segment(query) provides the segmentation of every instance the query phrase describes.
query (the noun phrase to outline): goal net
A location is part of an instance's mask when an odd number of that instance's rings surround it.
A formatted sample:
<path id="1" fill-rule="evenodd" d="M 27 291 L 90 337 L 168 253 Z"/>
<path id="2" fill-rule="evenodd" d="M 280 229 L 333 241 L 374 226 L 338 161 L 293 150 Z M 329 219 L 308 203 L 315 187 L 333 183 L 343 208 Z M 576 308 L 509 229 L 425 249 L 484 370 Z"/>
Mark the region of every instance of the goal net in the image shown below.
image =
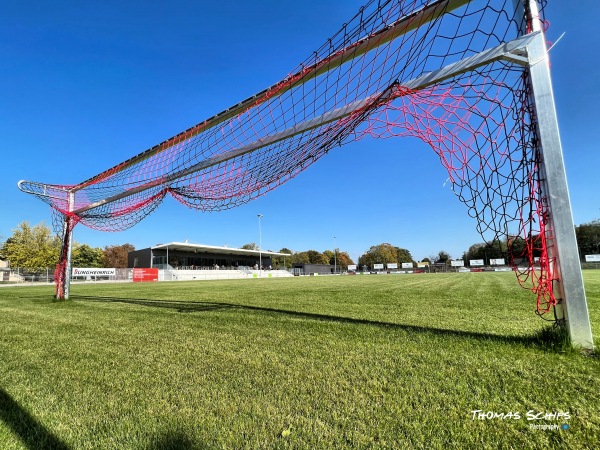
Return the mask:
<path id="1" fill-rule="evenodd" d="M 294 177 L 334 148 L 366 138 L 417 137 L 435 152 L 447 173 L 454 192 L 473 218 L 483 239 L 504 248 L 521 284 L 536 293 L 538 313 L 547 314 L 558 301 L 552 284 L 556 279 L 553 229 L 548 220 L 551 211 L 543 185 L 543 161 L 530 79 L 531 57 L 526 49 L 536 39 L 543 39 L 545 1 L 537 11 L 536 1 L 494 0 L 370 0 L 335 34 L 277 84 L 123 162 L 77 185 L 55 185 L 22 181 L 19 187 L 51 205 L 58 226 L 66 236 L 77 222 L 96 230 L 119 231 L 133 226 L 157 208 L 167 195 L 186 206 L 202 211 L 217 211 L 237 206 L 262 195 Z M 64 277 L 67 255 L 62 255 L 57 277 Z"/>

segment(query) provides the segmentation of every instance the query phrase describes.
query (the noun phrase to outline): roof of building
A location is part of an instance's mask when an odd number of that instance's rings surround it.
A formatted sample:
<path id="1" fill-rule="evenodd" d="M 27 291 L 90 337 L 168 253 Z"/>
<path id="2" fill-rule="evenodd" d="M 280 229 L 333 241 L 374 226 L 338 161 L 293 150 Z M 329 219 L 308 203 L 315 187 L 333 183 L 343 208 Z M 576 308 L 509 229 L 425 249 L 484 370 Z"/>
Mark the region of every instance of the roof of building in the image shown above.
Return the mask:
<path id="1" fill-rule="evenodd" d="M 272 256 L 291 256 L 290 254 L 267 251 L 252 250 L 223 246 L 214 246 L 184 242 L 170 242 L 172 243 L 161 244 L 157 244 L 151 247 L 152 250 L 159 249 L 177 250 L 198 253 L 198 252 L 219 254 L 240 255 L 248 255 L 257 256 L 261 255 Z"/>

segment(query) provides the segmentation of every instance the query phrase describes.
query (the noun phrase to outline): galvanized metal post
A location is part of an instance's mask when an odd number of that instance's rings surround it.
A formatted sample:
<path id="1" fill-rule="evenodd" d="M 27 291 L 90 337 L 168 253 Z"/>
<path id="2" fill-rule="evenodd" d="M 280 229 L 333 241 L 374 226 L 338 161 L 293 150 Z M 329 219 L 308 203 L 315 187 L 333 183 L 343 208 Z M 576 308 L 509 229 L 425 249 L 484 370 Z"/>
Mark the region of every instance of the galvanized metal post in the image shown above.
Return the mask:
<path id="1" fill-rule="evenodd" d="M 259 236 L 259 276 L 262 276 L 262 242 L 261 223 L 261 219 L 263 216 L 262 214 L 258 214 L 258 218 Z"/>
<path id="2" fill-rule="evenodd" d="M 60 269 L 64 272 L 60 275 L 59 284 L 57 287 L 57 294 L 56 296 L 57 300 L 65 300 L 69 299 L 72 267 L 71 269 L 72 261 L 72 236 L 73 230 L 72 217 L 67 215 L 64 220 L 63 227 L 63 240 L 61 252 L 61 260 L 65 254 L 66 256 L 66 264 Z M 68 193 L 68 208 L 69 212 L 72 212 L 74 207 L 74 198 L 75 194 L 72 191 Z"/>
<path id="3" fill-rule="evenodd" d="M 541 31 L 527 47 L 532 94 L 535 105 L 535 112 L 542 155 L 541 162 L 543 176 L 542 180 L 550 211 L 550 231 L 553 236 L 553 244 L 550 249 L 555 260 L 554 274 L 558 279 L 554 286 L 555 297 L 562 300 L 562 311 L 573 346 L 593 351 L 594 346 L 587 306 L 575 233 L 560 137 L 551 81 L 548 56 L 544 36 L 540 25 L 536 0 L 525 0 L 525 4 L 531 31 Z M 561 314 L 561 304 L 556 313 Z"/>

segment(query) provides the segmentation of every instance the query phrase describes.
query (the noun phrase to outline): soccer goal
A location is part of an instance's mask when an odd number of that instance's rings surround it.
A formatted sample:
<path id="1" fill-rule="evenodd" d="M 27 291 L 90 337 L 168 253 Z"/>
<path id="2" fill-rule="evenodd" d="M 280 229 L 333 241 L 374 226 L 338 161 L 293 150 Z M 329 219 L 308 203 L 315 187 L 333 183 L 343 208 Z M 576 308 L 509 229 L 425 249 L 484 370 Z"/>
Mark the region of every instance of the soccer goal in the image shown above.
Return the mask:
<path id="1" fill-rule="evenodd" d="M 574 346 L 593 348 L 593 343 L 579 260 L 552 90 L 545 36 L 544 4 L 532 0 L 371 0 L 330 39 L 280 82 L 165 141 L 77 185 L 60 185 L 21 181 L 18 187 L 51 205 L 55 227 L 63 233 L 63 248 L 56 273 L 57 298 L 69 298 L 71 239 L 73 227 L 79 223 L 98 230 L 117 231 L 131 227 L 148 215 L 169 195 L 190 208 L 205 211 L 217 211 L 243 204 L 290 180 L 335 147 L 365 138 L 419 137 L 439 156 L 458 199 L 466 206 L 468 214 L 477 219 L 477 229 L 486 242 L 503 244 L 520 283 L 535 293 L 538 314 L 567 326 Z"/>

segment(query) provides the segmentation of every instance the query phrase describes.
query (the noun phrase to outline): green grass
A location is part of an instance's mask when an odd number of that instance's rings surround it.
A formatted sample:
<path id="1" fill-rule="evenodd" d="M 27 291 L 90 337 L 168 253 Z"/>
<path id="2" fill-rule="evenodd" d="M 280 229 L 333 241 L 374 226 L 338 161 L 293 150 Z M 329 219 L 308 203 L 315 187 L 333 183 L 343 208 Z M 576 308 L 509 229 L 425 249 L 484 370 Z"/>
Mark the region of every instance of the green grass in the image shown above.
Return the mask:
<path id="1" fill-rule="evenodd" d="M 512 273 L 328 277 L 149 284 L 93 284 L 72 286 L 72 301 L 52 302 L 52 287 L 0 288 L 0 448 L 263 448 L 326 449 L 343 448 L 528 448 L 594 448 L 600 439 L 600 359 L 564 349 L 560 334 L 546 330 L 547 324 L 534 315 L 534 296 L 518 287 Z M 600 271 L 584 273 L 593 332 L 600 337 Z M 524 414 L 528 412 L 569 412 L 570 420 L 536 422 L 570 426 L 566 431 L 531 430 Z M 472 410 L 521 413 L 521 419 L 472 420 Z"/>

